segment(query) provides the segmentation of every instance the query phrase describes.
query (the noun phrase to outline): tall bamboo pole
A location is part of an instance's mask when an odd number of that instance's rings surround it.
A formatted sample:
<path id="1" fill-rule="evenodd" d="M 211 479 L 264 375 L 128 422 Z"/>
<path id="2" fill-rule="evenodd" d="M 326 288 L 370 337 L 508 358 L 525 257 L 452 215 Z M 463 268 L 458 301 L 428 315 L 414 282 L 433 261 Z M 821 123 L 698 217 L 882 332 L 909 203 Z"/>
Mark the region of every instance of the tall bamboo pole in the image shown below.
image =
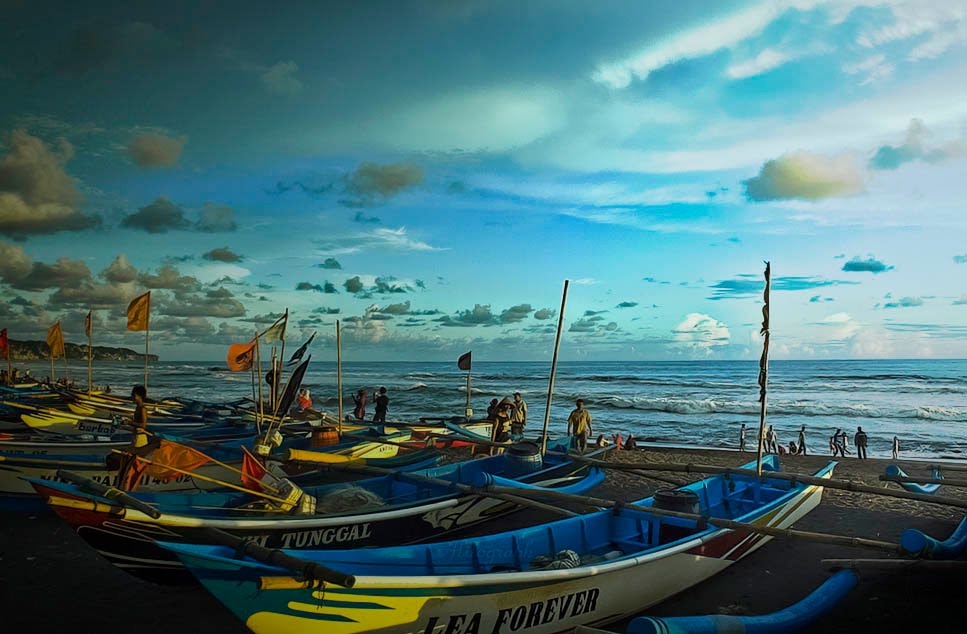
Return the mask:
<path id="1" fill-rule="evenodd" d="M 470 402 L 471 398 L 471 372 L 469 369 L 467 373 L 466 384 L 466 391 L 467 395 L 466 398 L 465 417 L 468 422 L 470 421 L 472 414 L 471 406 Z"/>
<path id="2" fill-rule="evenodd" d="M 281 349 L 278 361 L 278 367 L 275 373 L 277 374 L 276 383 L 273 396 L 273 403 L 277 405 L 279 396 L 278 391 L 279 387 L 281 387 L 281 374 L 285 351 L 285 332 L 283 332 L 283 336 L 281 339 Z M 285 328 L 287 331 L 288 321 L 288 315 L 289 311 L 286 307 L 285 314 Z M 274 371 L 276 367 L 273 365 Z"/>
<path id="3" fill-rule="evenodd" d="M 562 330 L 565 307 L 569 280 L 565 279 L 563 289 L 562 299 L 552 360 L 547 399 L 544 419 L 541 451 L 543 456 L 546 452 L 547 438 L 555 377 L 559 346 Z"/>
<path id="4" fill-rule="evenodd" d="M 274 346 L 272 348 L 270 363 L 270 371 L 272 379 L 270 398 L 270 408 L 273 413 L 276 409 L 277 400 L 278 378 L 276 364 L 276 350 Z"/>
<path id="5" fill-rule="evenodd" d="M 762 311 L 763 319 L 760 333 L 763 337 L 763 349 L 760 361 L 760 369 L 758 381 L 760 386 L 760 422 L 758 436 L 756 468 L 756 474 L 762 476 L 762 458 L 765 433 L 766 406 L 767 400 L 768 358 L 770 334 L 769 319 L 769 305 L 771 278 L 771 271 L 770 262 L 765 262 L 766 266 L 764 274 L 765 279 L 764 300 Z"/>
<path id="6" fill-rule="evenodd" d="M 258 404 L 256 421 L 258 434 L 261 435 L 261 428 L 264 414 L 263 409 L 263 397 L 262 390 L 260 349 L 259 336 L 258 330 L 256 328 L 255 339 L 256 361 L 257 372 L 258 396 Z M 267 445 L 268 439 L 267 437 L 263 440 Z"/>
<path id="7" fill-rule="evenodd" d="M 342 370 L 341 363 L 341 335 L 340 320 L 336 319 L 336 337 L 337 359 L 337 381 L 338 403 L 338 433 L 341 439 L 342 432 L 343 410 Z"/>
<path id="8" fill-rule="evenodd" d="M 146 393 L 148 388 L 148 373 L 149 365 L 148 367 L 149 351 L 149 325 L 146 320 L 145 335 L 145 357 L 144 380 L 144 386 Z"/>
<path id="9" fill-rule="evenodd" d="M 93 323 L 92 310 L 89 310 L 89 327 L 86 328 L 88 337 L 88 396 L 92 393 L 93 386 L 92 379 L 92 337 Z"/>

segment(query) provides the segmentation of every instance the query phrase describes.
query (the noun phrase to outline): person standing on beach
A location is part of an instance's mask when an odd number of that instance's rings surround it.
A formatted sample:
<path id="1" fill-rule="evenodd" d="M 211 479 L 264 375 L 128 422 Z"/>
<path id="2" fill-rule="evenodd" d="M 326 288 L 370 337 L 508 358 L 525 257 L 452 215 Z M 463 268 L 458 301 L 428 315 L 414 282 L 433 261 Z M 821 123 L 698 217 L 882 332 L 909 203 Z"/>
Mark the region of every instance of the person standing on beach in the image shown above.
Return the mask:
<path id="1" fill-rule="evenodd" d="M 375 412 L 373 422 L 385 423 L 389 400 L 386 394 L 388 390 L 384 387 L 380 387 L 378 395 L 375 400 Z"/>
<path id="2" fill-rule="evenodd" d="M 496 416 L 498 404 L 499 402 L 497 398 L 493 398 L 490 403 L 487 409 L 487 420 L 494 420 Z"/>
<path id="3" fill-rule="evenodd" d="M 856 434 L 854 436 L 854 443 L 856 447 L 858 459 L 866 459 L 867 457 L 866 449 L 868 440 L 867 435 L 863 430 L 861 426 L 858 426 Z"/>
<path id="4" fill-rule="evenodd" d="M 137 448 L 142 447 L 148 444 L 147 423 L 147 411 L 144 404 L 147 397 L 146 388 L 142 385 L 135 385 L 132 389 L 131 396 L 135 404 L 135 408 L 131 423 L 134 428 L 132 435 L 132 448 Z"/>
<path id="5" fill-rule="evenodd" d="M 527 412 L 527 404 L 522 399 L 520 392 L 514 392 L 514 408 L 512 416 L 511 433 L 512 437 L 518 438 L 523 436 L 526 424 Z"/>
<path id="6" fill-rule="evenodd" d="M 358 420 L 363 420 L 365 417 L 365 411 L 367 399 L 367 394 L 365 389 L 361 388 L 352 398 L 355 405 L 353 412 L 354 417 Z"/>
<path id="7" fill-rule="evenodd" d="M 510 428 L 512 419 L 513 403 L 510 399 L 505 397 L 497 406 L 493 428 L 492 440 L 495 442 L 505 442 L 510 439 Z"/>
<path id="8" fill-rule="evenodd" d="M 590 413 L 583 408 L 584 403 L 582 399 L 576 399 L 576 407 L 570 414 L 568 420 L 568 435 L 574 437 L 575 446 L 582 454 L 586 450 L 588 435 L 592 434 L 592 425 Z"/>
<path id="9" fill-rule="evenodd" d="M 892 442 L 892 459 L 897 461 L 899 454 L 899 450 L 900 450 L 898 437 L 895 435 Z"/>
<path id="10" fill-rule="evenodd" d="M 739 452 L 745 452 L 746 427 L 746 423 L 742 423 L 739 433 Z"/>
<path id="11" fill-rule="evenodd" d="M 805 425 L 802 425 L 798 435 L 797 450 L 797 455 L 807 455 L 806 445 L 805 438 Z"/>
<path id="12" fill-rule="evenodd" d="M 777 434 L 772 425 L 770 425 L 767 431 L 766 437 L 766 441 L 767 451 L 775 454 L 779 454 L 779 444 Z"/>

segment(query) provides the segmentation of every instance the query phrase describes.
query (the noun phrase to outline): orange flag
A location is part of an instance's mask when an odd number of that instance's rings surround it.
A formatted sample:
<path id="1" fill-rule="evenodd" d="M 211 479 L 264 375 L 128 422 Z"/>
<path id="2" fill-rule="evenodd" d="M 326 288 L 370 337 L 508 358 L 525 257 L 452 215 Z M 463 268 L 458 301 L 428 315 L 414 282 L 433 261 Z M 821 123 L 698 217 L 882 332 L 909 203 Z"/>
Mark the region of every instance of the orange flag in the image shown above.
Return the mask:
<path id="1" fill-rule="evenodd" d="M 61 328 L 60 320 L 49 328 L 46 340 L 50 350 L 51 358 L 59 358 L 65 355 L 64 344 Z"/>
<path id="2" fill-rule="evenodd" d="M 192 471 L 211 461 L 211 458 L 203 453 L 192 448 L 178 443 L 161 440 L 160 446 L 153 451 L 150 456 L 151 463 L 145 471 L 146 474 L 166 482 L 178 477 L 181 473 L 165 467 L 173 467 L 186 471 Z"/>
<path id="3" fill-rule="evenodd" d="M 246 344 L 232 344 L 229 349 L 226 361 L 230 370 L 236 372 L 249 370 L 253 367 L 255 354 L 255 341 L 254 339 Z"/>
<path id="4" fill-rule="evenodd" d="M 254 456 L 242 445 L 243 454 L 241 482 L 245 487 L 256 491 L 262 491 L 261 480 L 267 472 L 267 470 L 258 459 Z"/>
<path id="5" fill-rule="evenodd" d="M 127 312 L 128 320 L 126 329 L 130 331 L 143 331 L 148 330 L 149 317 L 150 311 L 150 290 L 148 292 L 136 298 L 130 302 Z"/>

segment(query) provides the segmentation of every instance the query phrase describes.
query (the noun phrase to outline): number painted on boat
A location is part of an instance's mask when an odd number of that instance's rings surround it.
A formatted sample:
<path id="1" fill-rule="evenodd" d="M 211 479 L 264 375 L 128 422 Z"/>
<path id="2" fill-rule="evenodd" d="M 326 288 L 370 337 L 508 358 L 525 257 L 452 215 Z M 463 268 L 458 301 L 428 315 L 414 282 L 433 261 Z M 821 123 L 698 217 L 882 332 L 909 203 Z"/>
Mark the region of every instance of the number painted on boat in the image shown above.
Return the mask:
<path id="1" fill-rule="evenodd" d="M 590 589 L 499 610 L 491 630 L 484 627 L 483 634 L 501 634 L 526 630 L 531 628 L 588 614 L 596 610 L 600 591 L 597 587 Z M 483 613 L 478 612 L 470 614 L 455 614 L 444 617 L 434 616 L 430 618 L 423 630 L 423 634 L 481 634 L 481 624 Z"/>
<path id="2" fill-rule="evenodd" d="M 372 536 L 370 523 L 365 523 L 348 526 L 333 527 L 308 531 L 303 531 L 284 534 L 282 538 L 282 547 L 298 549 L 326 544 L 350 542 L 366 539 Z"/>

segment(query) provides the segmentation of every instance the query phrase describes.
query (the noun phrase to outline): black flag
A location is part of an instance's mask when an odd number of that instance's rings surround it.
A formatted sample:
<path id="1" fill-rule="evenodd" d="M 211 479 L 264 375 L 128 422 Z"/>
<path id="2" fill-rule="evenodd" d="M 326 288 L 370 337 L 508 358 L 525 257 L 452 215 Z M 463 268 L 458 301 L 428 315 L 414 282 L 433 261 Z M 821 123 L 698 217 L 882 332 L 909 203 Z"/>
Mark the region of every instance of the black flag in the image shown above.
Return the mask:
<path id="1" fill-rule="evenodd" d="M 292 372 L 279 399 L 275 414 L 277 416 L 286 414 L 291 407 L 301 386 L 303 377 L 311 360 L 311 355 Z"/>
<path id="2" fill-rule="evenodd" d="M 307 350 L 309 346 L 313 340 L 316 333 L 315 330 L 310 337 L 299 349 L 295 351 L 286 365 L 292 365 L 300 361 Z"/>
<path id="3" fill-rule="evenodd" d="M 459 357 L 458 362 L 458 368 L 466 371 L 470 371 L 471 367 L 471 352 L 467 352 Z"/>

